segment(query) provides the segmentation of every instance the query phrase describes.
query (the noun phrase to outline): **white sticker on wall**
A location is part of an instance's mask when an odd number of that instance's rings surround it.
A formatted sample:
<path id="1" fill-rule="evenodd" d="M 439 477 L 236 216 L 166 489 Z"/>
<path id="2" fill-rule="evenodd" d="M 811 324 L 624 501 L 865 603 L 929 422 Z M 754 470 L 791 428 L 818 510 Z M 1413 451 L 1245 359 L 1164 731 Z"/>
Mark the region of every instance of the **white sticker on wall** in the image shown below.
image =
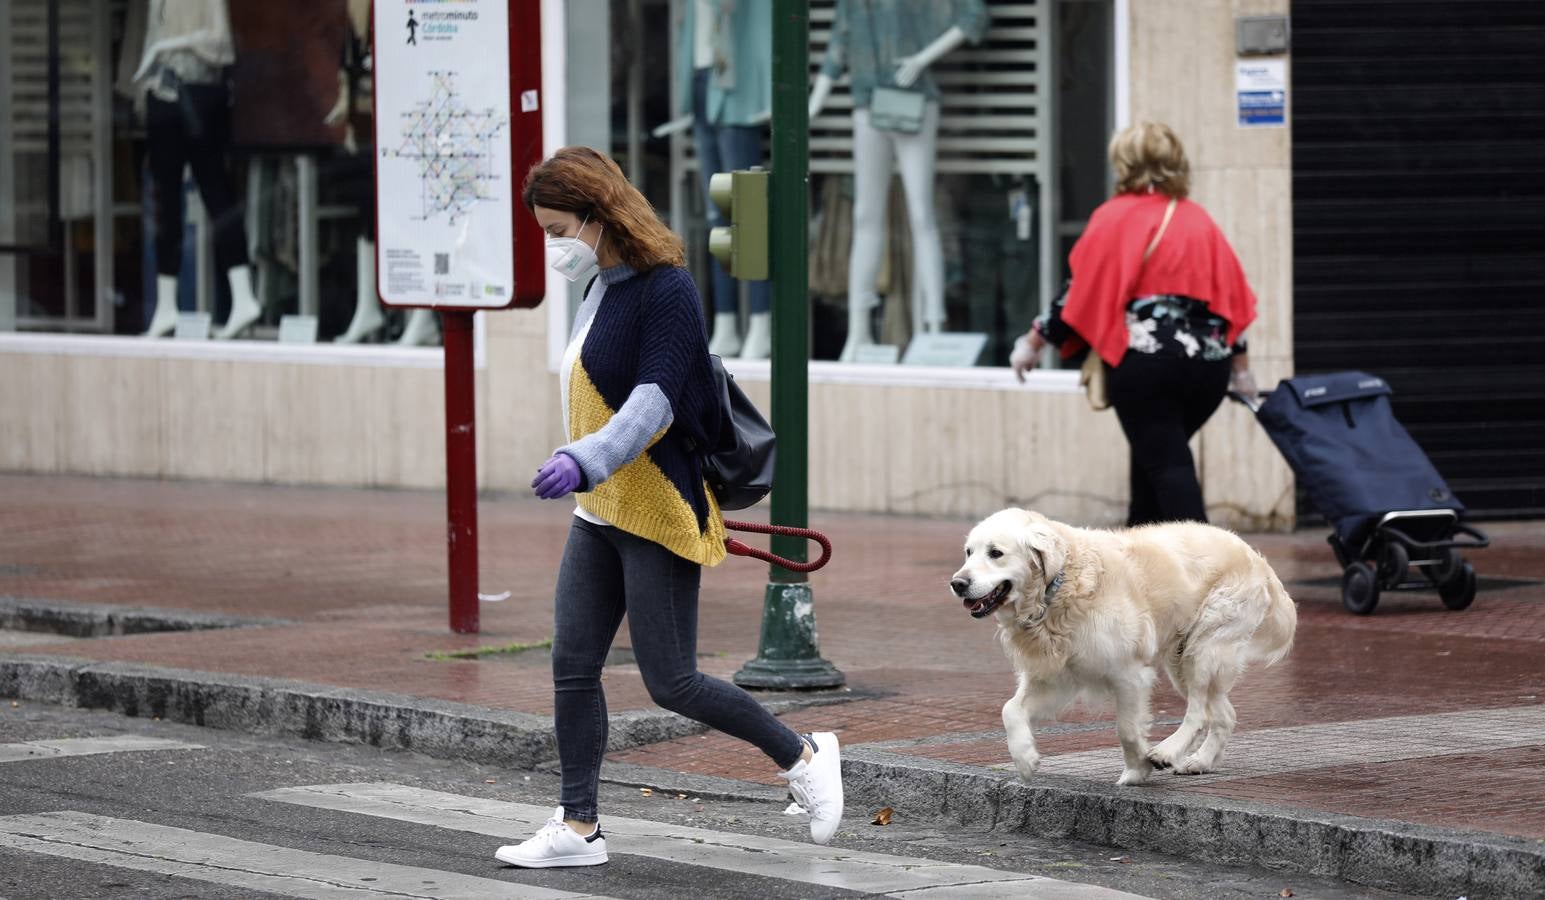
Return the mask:
<path id="1" fill-rule="evenodd" d="M 1240 127 L 1280 127 L 1286 124 L 1286 61 L 1282 59 L 1240 60 L 1236 62 L 1236 96 L 1238 123 Z"/>

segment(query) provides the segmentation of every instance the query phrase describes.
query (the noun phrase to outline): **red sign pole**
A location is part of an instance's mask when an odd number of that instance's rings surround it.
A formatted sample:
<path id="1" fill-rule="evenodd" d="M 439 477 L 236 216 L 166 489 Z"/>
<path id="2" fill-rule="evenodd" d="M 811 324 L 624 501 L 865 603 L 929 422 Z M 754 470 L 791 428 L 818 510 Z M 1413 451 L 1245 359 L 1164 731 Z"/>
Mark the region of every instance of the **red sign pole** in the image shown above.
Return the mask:
<path id="1" fill-rule="evenodd" d="M 453 633 L 476 633 L 480 630 L 473 332 L 473 313 L 478 309 L 535 308 L 545 295 L 544 233 L 533 217 L 520 208 L 519 189 L 526 172 L 542 159 L 541 0 L 462 0 L 472 6 L 448 16 L 444 10 L 413 6 L 423 0 L 374 0 L 372 36 L 376 195 L 377 294 L 386 306 L 435 308 L 442 317 L 446 427 L 446 464 L 449 619 Z M 422 260 L 418 270 L 427 271 L 430 252 L 451 255 L 423 236 L 426 218 L 420 196 L 395 192 L 382 201 L 383 161 L 395 166 L 395 178 L 412 177 L 415 164 L 421 180 L 434 170 L 432 157 L 444 153 L 435 130 L 446 128 L 446 122 L 432 118 L 423 133 L 403 131 L 426 112 L 432 87 L 455 88 L 457 78 L 486 79 L 475 63 L 495 58 L 497 30 L 464 26 L 468 15 L 486 22 L 500 19 L 500 6 L 507 21 L 509 99 L 508 122 L 510 180 L 505 189 L 511 217 L 513 284 L 441 271 L 438 255 L 434 279 L 404 277 L 401 285 L 390 285 L 391 260 Z M 468 285 L 460 302 L 443 301 L 440 287 Z M 381 115 L 389 97 L 398 109 L 392 116 Z M 391 23 L 388 42 L 378 41 L 386 24 Z M 398 267 L 410 274 L 416 266 L 406 263 Z M 499 267 L 483 259 L 482 266 L 495 270 Z"/>
<path id="2" fill-rule="evenodd" d="M 473 340 L 473 312 L 469 310 L 445 310 L 441 313 L 443 325 L 445 403 L 446 415 L 446 478 L 448 525 L 449 601 L 450 629 L 457 633 L 477 633 L 479 629 L 477 498 Z"/>

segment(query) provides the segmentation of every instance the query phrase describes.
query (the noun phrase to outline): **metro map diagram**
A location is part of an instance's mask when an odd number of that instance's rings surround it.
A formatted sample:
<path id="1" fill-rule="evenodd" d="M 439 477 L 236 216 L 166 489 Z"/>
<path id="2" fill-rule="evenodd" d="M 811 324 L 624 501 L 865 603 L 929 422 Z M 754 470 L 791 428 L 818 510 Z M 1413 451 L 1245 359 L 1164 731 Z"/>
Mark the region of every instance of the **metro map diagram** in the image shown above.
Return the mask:
<path id="1" fill-rule="evenodd" d="M 508 124 L 507 119 L 496 114 L 492 107 L 478 112 L 467 108 L 456 89 L 456 74 L 448 71 L 429 71 L 430 95 L 402 114 L 401 142 L 396 149 L 382 148 L 382 157 L 411 160 L 416 164 L 421 185 L 421 212 L 412 218 L 426 221 L 445 214 L 453 227 L 466 217 L 478 202 L 495 199 L 491 191 L 498 178 L 495 169 L 495 138 Z"/>

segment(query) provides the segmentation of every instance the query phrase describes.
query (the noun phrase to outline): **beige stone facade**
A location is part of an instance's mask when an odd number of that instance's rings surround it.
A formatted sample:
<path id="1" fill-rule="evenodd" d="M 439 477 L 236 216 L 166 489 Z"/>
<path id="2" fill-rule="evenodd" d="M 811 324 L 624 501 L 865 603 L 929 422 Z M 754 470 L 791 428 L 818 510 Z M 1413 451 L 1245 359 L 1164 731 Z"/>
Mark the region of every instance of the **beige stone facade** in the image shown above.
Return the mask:
<path id="1" fill-rule="evenodd" d="M 312 484 L 431 487 L 443 484 L 443 391 L 437 351 L 285 351 L 216 345 L 195 351 L 174 341 L 155 346 L 132 339 L 0 334 L 0 470 Z M 1112 412 L 1092 413 L 1066 373 L 1041 375 L 1032 387 L 1015 386 L 1006 371 L 984 371 L 970 381 L 897 369 L 894 384 L 879 376 L 847 379 L 838 363 L 813 365 L 810 393 L 810 504 L 822 509 L 975 516 L 1009 504 L 1031 505 L 1057 517 L 1088 523 L 1115 523 L 1125 516 L 1128 450 Z M 1195 171 L 1195 194 L 1233 241 L 1261 302 L 1261 317 L 1249 334 L 1257 377 L 1265 385 L 1292 372 L 1292 257 L 1289 129 L 1239 129 L 1234 111 L 1234 16 L 1287 12 L 1286 0 L 1130 0 L 1127 55 L 1131 120 L 1166 120 L 1185 138 Z M 551 315 L 544 309 L 490 314 L 478 382 L 479 483 L 492 490 L 522 490 L 558 439 L 557 380 L 549 364 Z M 1214 520 L 1247 529 L 1287 527 L 1293 516 L 1292 482 L 1286 466 L 1247 413 L 1230 404 L 1207 425 L 1195 444 Z M 768 400 L 766 376 L 751 368 L 739 377 L 759 403 Z"/>

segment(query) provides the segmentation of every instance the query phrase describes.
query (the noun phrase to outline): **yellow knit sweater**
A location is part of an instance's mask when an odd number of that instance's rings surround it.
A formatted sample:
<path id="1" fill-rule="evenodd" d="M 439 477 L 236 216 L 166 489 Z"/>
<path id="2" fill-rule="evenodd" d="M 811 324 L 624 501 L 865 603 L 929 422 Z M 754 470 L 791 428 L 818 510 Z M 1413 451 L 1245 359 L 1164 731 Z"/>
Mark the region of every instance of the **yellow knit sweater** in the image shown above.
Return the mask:
<path id="1" fill-rule="evenodd" d="M 709 507 L 705 530 L 699 532 L 692 507 L 650 457 L 647 450 L 623 465 L 604 481 L 578 496 L 578 504 L 585 510 L 627 532 L 660 544 L 684 559 L 706 566 L 715 566 L 725 558 L 725 531 L 721 512 L 711 490 L 705 490 Z M 575 363 L 569 383 L 569 440 L 575 441 L 604 427 L 615 413 L 604 400 L 579 361 Z M 650 447 L 665 434 L 663 430 L 652 437 Z"/>

